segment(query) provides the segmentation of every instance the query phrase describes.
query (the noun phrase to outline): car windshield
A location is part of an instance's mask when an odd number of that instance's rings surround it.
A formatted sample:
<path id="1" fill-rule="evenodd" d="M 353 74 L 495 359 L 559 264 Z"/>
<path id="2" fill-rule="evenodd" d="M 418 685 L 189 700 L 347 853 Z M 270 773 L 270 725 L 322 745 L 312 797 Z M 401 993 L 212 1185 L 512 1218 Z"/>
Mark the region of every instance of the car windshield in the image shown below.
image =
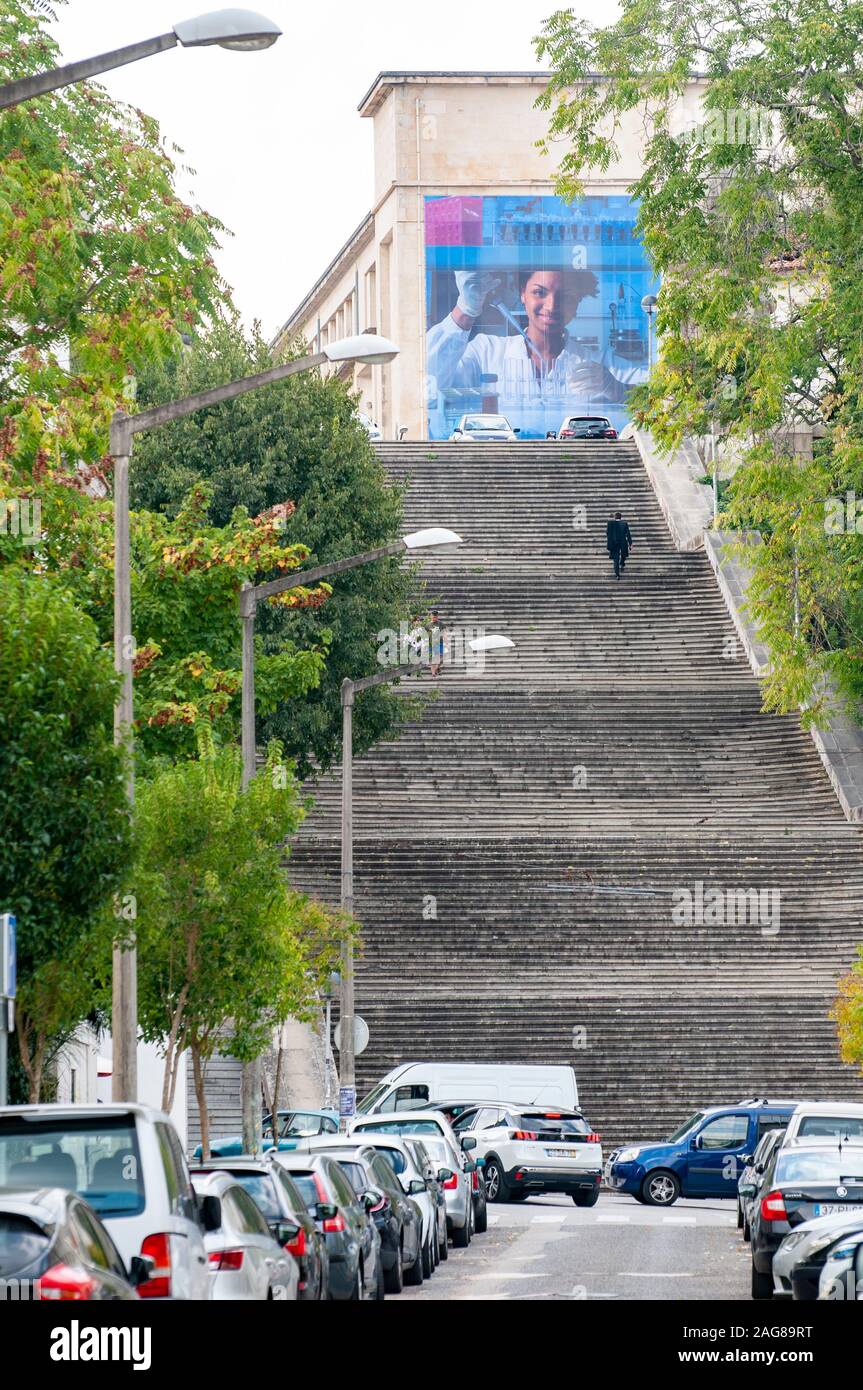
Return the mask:
<path id="1" fill-rule="evenodd" d="M 368 1179 L 364 1168 L 361 1163 L 339 1158 L 339 1164 L 346 1174 L 350 1181 L 352 1186 L 357 1194 L 364 1192 L 368 1186 Z"/>
<path id="2" fill-rule="evenodd" d="M 673 1143 L 677 1142 L 681 1139 L 698 1123 L 703 1119 L 703 1112 L 698 1112 L 690 1117 L 686 1122 L 670 1135 L 667 1138 L 664 1142 L 669 1143 Z"/>
<path id="3" fill-rule="evenodd" d="M 321 1116 L 310 1113 L 296 1112 L 287 1116 L 280 1131 L 280 1138 L 293 1137 L 309 1137 L 318 1135 L 325 1127 Z"/>
<path id="4" fill-rule="evenodd" d="M 843 1182 L 863 1183 L 863 1146 L 852 1152 L 847 1149 L 841 1152 L 838 1146 L 835 1150 L 819 1150 L 807 1152 L 796 1152 L 780 1153 L 777 1163 L 774 1181 L 782 1183 L 809 1181 L 838 1185 Z"/>
<path id="5" fill-rule="evenodd" d="M 564 1116 L 554 1112 L 538 1111 L 523 1111 L 513 1117 L 516 1129 L 528 1132 L 539 1132 L 543 1138 L 549 1137 L 582 1136 L 591 1133 L 590 1126 L 580 1117 Z"/>
<path id="6" fill-rule="evenodd" d="M 380 1147 L 374 1146 L 387 1162 L 395 1174 L 400 1175 L 406 1172 L 407 1166 L 407 1161 L 405 1155 L 397 1150 L 384 1147 Z"/>
<path id="7" fill-rule="evenodd" d="M 581 417 L 570 419 L 567 426 L 568 429 L 578 432 L 586 432 L 590 430 L 601 430 L 610 428 L 610 422 L 603 417 Z"/>
<path id="8" fill-rule="evenodd" d="M 508 429 L 508 423 L 505 417 L 497 416 L 486 416 L 482 417 L 468 417 L 465 422 L 465 429 L 470 430 L 493 430 Z"/>
<path id="9" fill-rule="evenodd" d="M 326 1199 L 319 1195 L 314 1174 L 308 1173 L 301 1173 L 291 1172 L 291 1179 L 296 1186 L 308 1210 L 313 1212 L 318 1202 Z"/>
<path id="10" fill-rule="evenodd" d="M 276 1194 L 273 1180 L 269 1175 L 234 1171 L 231 1175 L 238 1184 L 244 1188 L 254 1200 L 268 1221 L 281 1219 L 282 1213 Z"/>
<path id="11" fill-rule="evenodd" d="M 128 1115 L 98 1117 L 28 1118 L 22 1115 L 0 1116 L 0 1187 L 22 1188 L 58 1187 L 77 1192 L 102 1216 L 132 1216 L 144 1211 L 145 1198 L 135 1121 Z"/>
<path id="12" fill-rule="evenodd" d="M 385 1093 L 388 1088 L 387 1084 L 379 1084 L 370 1091 L 357 1106 L 357 1113 L 367 1113 L 372 1110 L 375 1104 Z"/>
<path id="13" fill-rule="evenodd" d="M 46 1251 L 50 1241 L 49 1235 L 26 1217 L 0 1211 L 0 1279 L 14 1274 L 32 1264 Z"/>
<path id="14" fill-rule="evenodd" d="M 863 1116 L 855 1117 L 829 1116 L 824 1114 L 805 1116 L 801 1119 L 799 1128 L 797 1132 L 800 1136 L 835 1137 L 839 1138 L 848 1136 L 863 1137 Z"/>
<path id="15" fill-rule="evenodd" d="M 442 1132 L 440 1126 L 436 1121 L 411 1119 L 412 1120 L 392 1120 L 375 1124 L 363 1124 L 355 1126 L 355 1132 L 374 1132 L 394 1134 L 411 1134 L 434 1135 L 440 1136 Z"/>
<path id="16" fill-rule="evenodd" d="M 425 1146 L 430 1155 L 436 1162 L 448 1165 L 452 1163 L 454 1156 L 447 1142 L 441 1138 L 436 1139 L 428 1139 L 424 1140 Z"/>

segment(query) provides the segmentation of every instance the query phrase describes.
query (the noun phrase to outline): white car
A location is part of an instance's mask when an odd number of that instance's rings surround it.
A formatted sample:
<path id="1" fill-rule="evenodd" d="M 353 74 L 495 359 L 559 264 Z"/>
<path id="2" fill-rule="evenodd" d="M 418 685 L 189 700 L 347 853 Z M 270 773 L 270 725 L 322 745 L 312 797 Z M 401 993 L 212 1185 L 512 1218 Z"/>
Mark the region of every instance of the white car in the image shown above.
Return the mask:
<path id="1" fill-rule="evenodd" d="M 863 1104 L 847 1102 L 801 1102 L 791 1114 L 783 1140 L 783 1147 L 795 1139 L 812 1138 L 837 1138 L 846 1136 L 852 1139 L 863 1139 Z"/>
<path id="2" fill-rule="evenodd" d="M 137 1289 L 141 1298 L 205 1300 L 210 1296 L 202 1220 L 179 1138 L 169 1116 L 144 1105 L 117 1103 L 93 1105 L 30 1105 L 0 1109 L 0 1188 L 60 1187 L 77 1193 L 95 1210 L 111 1236 L 128 1269 L 134 1256 L 148 1257 L 153 1263 L 151 1278 Z"/>
<path id="3" fill-rule="evenodd" d="M 456 1247 L 463 1248 L 470 1244 L 473 1228 L 472 1176 L 461 1142 L 444 1116 L 437 1111 L 404 1111 L 396 1115 L 364 1115 L 355 1117 L 350 1124 L 350 1133 L 371 1136 L 379 1134 L 406 1135 L 420 1139 L 435 1162 L 441 1154 L 441 1165 L 438 1171 L 438 1178 L 444 1190 L 447 1209 L 447 1226 Z M 432 1145 L 445 1142 L 445 1150 L 435 1150 Z M 471 1149 L 476 1146 L 468 1140 L 467 1147 Z"/>
<path id="4" fill-rule="evenodd" d="M 371 441 L 381 441 L 383 437 L 381 429 L 375 421 L 365 413 L 361 411 L 356 411 L 356 418 L 361 426 L 365 429 Z"/>
<path id="5" fill-rule="evenodd" d="M 293 1256 L 274 1239 L 265 1217 L 245 1188 L 228 1172 L 195 1173 L 192 1182 L 200 1203 L 206 1231 L 205 1239 L 210 1283 L 210 1297 L 217 1301 L 296 1301 L 298 1297 L 299 1271 Z"/>
<path id="6" fill-rule="evenodd" d="M 521 429 L 512 427 L 504 416 L 488 414 L 469 414 L 461 417 L 450 436 L 450 440 L 475 443 L 489 442 L 516 442 Z"/>
<path id="7" fill-rule="evenodd" d="M 460 1141 L 470 1136 L 476 1139 L 475 1159 L 483 1159 L 487 1201 L 496 1202 L 522 1199 L 534 1193 L 564 1193 L 570 1195 L 577 1206 L 594 1206 L 599 1196 L 603 1165 L 600 1136 L 593 1131 L 580 1111 L 522 1105 L 482 1105 L 465 1112 L 455 1121 L 454 1130 Z"/>

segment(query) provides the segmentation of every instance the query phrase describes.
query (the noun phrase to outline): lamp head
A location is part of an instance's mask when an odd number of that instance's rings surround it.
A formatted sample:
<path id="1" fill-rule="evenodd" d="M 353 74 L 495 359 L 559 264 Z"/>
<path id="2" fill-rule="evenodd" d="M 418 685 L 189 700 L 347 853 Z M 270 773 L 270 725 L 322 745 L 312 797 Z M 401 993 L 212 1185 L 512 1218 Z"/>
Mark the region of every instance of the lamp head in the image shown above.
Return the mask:
<path id="1" fill-rule="evenodd" d="M 330 362 L 354 361 L 372 365 L 388 363 L 398 355 L 400 349 L 389 340 L 377 334 L 358 334 L 324 346 L 322 350 Z"/>
<path id="2" fill-rule="evenodd" d="M 462 538 L 456 533 L 445 528 L 433 527 L 406 535 L 403 539 L 405 546 L 409 550 L 425 548 L 455 546 L 463 543 Z"/>
<path id="3" fill-rule="evenodd" d="M 253 11 L 236 8 L 229 8 L 207 13 L 173 26 L 173 31 L 181 45 L 188 47 L 217 45 L 228 49 L 240 51 L 252 51 L 270 47 L 282 33 L 279 27 L 267 17 Z"/>
<path id="4" fill-rule="evenodd" d="M 497 634 L 489 634 L 489 635 L 470 640 L 468 644 L 471 650 L 475 652 L 482 652 L 514 648 L 515 644 L 510 638 Z"/>

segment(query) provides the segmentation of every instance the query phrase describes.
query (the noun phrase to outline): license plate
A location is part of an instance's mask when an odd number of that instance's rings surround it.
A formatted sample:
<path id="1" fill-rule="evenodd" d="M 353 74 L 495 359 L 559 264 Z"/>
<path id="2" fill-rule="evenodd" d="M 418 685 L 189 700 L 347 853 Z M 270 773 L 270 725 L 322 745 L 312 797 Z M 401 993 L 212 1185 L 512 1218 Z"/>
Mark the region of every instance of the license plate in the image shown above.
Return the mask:
<path id="1" fill-rule="evenodd" d="M 546 1149 L 546 1155 L 551 1158 L 577 1158 L 581 1156 L 579 1150 L 574 1148 L 570 1149 Z"/>
<path id="2" fill-rule="evenodd" d="M 863 1211 L 863 1203 L 848 1204 L 838 1203 L 816 1203 L 814 1209 L 816 1217 L 837 1214 L 853 1213 Z"/>

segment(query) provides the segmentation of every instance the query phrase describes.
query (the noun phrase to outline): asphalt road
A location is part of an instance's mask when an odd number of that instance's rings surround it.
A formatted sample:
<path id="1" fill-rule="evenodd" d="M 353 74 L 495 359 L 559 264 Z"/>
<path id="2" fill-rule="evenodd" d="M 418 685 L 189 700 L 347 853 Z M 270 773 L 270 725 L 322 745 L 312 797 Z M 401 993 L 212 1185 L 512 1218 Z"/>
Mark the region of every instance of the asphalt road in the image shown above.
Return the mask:
<path id="1" fill-rule="evenodd" d="M 474 1238 L 468 1250 L 450 1250 L 450 1257 L 421 1288 L 406 1288 L 402 1297 L 411 1300 L 565 1299 L 596 1300 L 749 1300 L 750 1267 L 748 1249 L 738 1236 L 735 1205 L 727 1201 L 679 1201 L 669 1210 L 644 1207 L 625 1195 L 603 1192 L 594 1209 L 579 1209 L 564 1196 L 531 1197 L 522 1203 L 489 1206 L 489 1232 Z"/>

